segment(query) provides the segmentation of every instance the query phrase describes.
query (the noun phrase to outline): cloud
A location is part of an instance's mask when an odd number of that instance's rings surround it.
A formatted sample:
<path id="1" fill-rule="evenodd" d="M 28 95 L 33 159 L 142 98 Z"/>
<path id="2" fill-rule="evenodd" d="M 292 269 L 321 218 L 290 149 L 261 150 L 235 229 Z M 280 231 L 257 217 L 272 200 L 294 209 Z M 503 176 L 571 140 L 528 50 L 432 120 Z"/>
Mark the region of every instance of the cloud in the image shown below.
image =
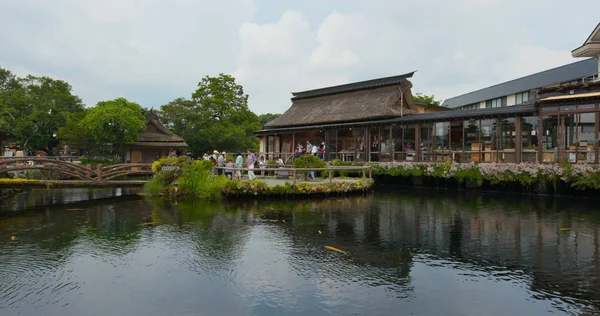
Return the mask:
<path id="1" fill-rule="evenodd" d="M 12 69 L 27 69 L 37 75 L 47 75 L 64 79 L 70 82 L 88 105 L 93 105 L 99 100 L 125 96 L 146 106 L 159 106 L 178 96 L 189 96 L 202 76 L 234 71 L 233 63 L 239 51 L 237 36 L 240 25 L 253 17 L 253 3 L 247 0 L 237 0 L 218 2 L 206 0 L 183 0 L 168 2 L 158 0 L 130 1 L 113 0 L 107 1 L 79 0 L 50 2 L 33 0 L 24 2 L 5 1 L 0 4 L 0 12 L 8 13 L 0 24 L 0 37 L 4 39 L 0 57 L 5 67 Z"/>
<path id="2" fill-rule="evenodd" d="M 147 106 L 158 106 L 178 97 L 188 97 L 203 76 L 232 72 L 250 96 L 250 108 L 259 113 L 285 111 L 290 105 L 291 92 L 404 73 L 418 70 L 413 79 L 413 91 L 431 94 L 443 99 L 574 61 L 568 52 L 583 41 L 596 24 L 600 2 L 588 0 L 575 7 L 564 1 L 547 0 L 542 7 L 537 0 L 389 1 L 385 0 L 355 1 L 332 0 L 328 1 L 307 0 L 287 3 L 279 0 L 233 0 L 229 1 L 187 0 L 170 1 L 94 0 L 20 1 L 0 1 L 0 36 L 3 40 L 0 57 L 3 66 L 22 74 L 48 75 L 68 81 L 89 106 L 98 101 L 122 96 Z"/>

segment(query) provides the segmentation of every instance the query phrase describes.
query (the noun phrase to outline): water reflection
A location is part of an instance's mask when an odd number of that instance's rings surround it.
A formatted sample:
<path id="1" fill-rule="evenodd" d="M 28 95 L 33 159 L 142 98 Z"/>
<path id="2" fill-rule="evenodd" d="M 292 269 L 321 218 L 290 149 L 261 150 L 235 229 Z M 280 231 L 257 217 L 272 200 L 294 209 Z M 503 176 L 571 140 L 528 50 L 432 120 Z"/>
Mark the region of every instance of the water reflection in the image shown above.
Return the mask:
<path id="1" fill-rule="evenodd" d="M 64 207 L 25 213 L 0 214 L 0 315 L 35 314 L 42 308 L 47 315 L 81 314 L 178 315 L 217 314 L 221 315 L 336 314 L 390 315 L 401 311 L 411 314 L 471 315 L 542 314 L 597 314 L 600 310 L 600 266 L 599 243 L 600 216 L 589 209 L 597 201 L 490 196 L 467 193 L 445 193 L 402 188 L 400 192 L 377 192 L 368 196 L 319 200 L 273 201 L 190 201 L 177 203 L 161 200 L 105 202 L 74 208 Z M 325 245 L 342 249 L 345 254 L 327 250 Z"/>

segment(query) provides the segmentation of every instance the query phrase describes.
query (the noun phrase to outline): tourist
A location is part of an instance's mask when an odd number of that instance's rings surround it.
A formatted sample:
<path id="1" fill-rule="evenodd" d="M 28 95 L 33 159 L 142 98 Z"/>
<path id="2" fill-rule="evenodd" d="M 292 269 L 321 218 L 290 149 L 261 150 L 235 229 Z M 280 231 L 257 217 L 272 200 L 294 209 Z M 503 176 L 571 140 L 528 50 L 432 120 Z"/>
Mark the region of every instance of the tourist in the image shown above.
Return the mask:
<path id="1" fill-rule="evenodd" d="M 264 156 L 260 156 L 259 161 L 259 168 L 261 169 L 265 169 L 266 167 L 265 159 Z M 261 171 L 261 175 L 264 176 L 265 174 L 265 172 L 263 171 Z"/>
<path id="2" fill-rule="evenodd" d="M 236 153 L 237 156 L 235 164 L 236 169 L 235 176 L 236 179 L 240 180 L 242 179 L 241 170 L 239 170 L 243 168 L 243 158 L 241 153 Z"/>
<path id="3" fill-rule="evenodd" d="M 248 176 L 250 180 L 254 180 L 256 177 L 253 171 L 256 161 L 256 157 L 253 152 L 253 151 L 249 149 L 248 152 L 247 164 L 248 170 Z"/>
<path id="4" fill-rule="evenodd" d="M 234 163 L 230 160 L 229 159 L 225 165 L 226 170 L 225 168 L 224 174 L 228 179 L 232 180 L 233 176 L 233 168 L 235 167 Z"/>
<path id="5" fill-rule="evenodd" d="M 210 159 L 213 163 L 213 175 L 216 175 L 217 173 L 217 155 L 220 153 L 216 150 L 214 150 L 212 156 L 211 154 Z"/>
<path id="6" fill-rule="evenodd" d="M 223 152 L 218 156 L 217 161 L 217 167 L 221 167 L 220 168 L 224 167 L 225 163 L 225 157 L 226 153 L 224 152 Z M 223 174 L 223 170 L 222 169 L 218 169 L 218 175 Z"/>
<path id="7" fill-rule="evenodd" d="M 312 147 L 313 147 L 311 143 L 309 143 L 311 142 L 307 140 L 306 143 L 306 152 L 304 153 L 309 154 L 313 153 L 312 152 Z"/>
<path id="8" fill-rule="evenodd" d="M 279 158 L 276 163 L 277 163 L 278 167 L 283 167 L 285 166 L 284 162 L 282 158 Z"/>
<path id="9" fill-rule="evenodd" d="M 302 154 L 302 152 L 300 148 L 298 148 L 294 154 L 293 159 L 299 158 Z"/>
<path id="10" fill-rule="evenodd" d="M 313 156 L 317 156 L 317 155 L 319 148 L 317 145 L 313 145 L 315 146 L 311 146 L 311 153 Z"/>
<path id="11" fill-rule="evenodd" d="M 325 147 L 325 142 L 322 142 L 320 148 L 319 146 L 319 151 L 318 156 L 320 159 L 324 159 Z"/>

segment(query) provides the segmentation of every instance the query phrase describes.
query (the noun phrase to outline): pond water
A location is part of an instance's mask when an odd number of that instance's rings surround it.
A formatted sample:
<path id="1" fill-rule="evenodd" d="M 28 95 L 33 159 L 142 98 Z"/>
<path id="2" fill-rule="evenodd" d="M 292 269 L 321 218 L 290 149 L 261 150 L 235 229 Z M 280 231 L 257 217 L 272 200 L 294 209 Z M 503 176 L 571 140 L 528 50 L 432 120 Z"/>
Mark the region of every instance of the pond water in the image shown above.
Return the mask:
<path id="1" fill-rule="evenodd" d="M 579 315 L 597 315 L 600 311 L 600 215 L 597 201 L 480 194 L 472 192 L 446 192 L 398 187 L 377 188 L 366 196 L 323 199 L 206 202 L 202 201 L 174 202 L 123 197 L 109 200 L 43 207 L 17 212 L 0 212 L 0 315 L 370 315 Z M 339 248 L 343 253 L 325 247 Z"/>

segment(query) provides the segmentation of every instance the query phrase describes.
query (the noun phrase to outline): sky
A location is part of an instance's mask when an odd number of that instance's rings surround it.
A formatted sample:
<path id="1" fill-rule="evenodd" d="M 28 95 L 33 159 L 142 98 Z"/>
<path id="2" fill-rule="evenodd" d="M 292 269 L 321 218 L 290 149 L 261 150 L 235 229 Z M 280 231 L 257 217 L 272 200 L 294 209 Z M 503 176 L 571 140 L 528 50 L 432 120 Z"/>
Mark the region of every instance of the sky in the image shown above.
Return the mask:
<path id="1" fill-rule="evenodd" d="M 94 106 L 98 101 L 124 97 L 147 108 L 157 108 L 178 97 L 190 98 L 202 77 L 230 73 L 249 95 L 249 107 L 256 113 L 282 113 L 290 107 L 293 92 L 417 71 L 412 79 L 414 93 L 433 94 L 440 100 L 579 60 L 571 57 L 570 51 L 581 45 L 599 22 L 600 0 L 585 0 L 574 2 L 551 0 L 432 0 L 425 1 L 384 0 L 226 0 L 102 0 L 1 0 L 0 5 L 0 66 L 20 75 L 43 75 L 67 81 L 88 106 Z"/>

